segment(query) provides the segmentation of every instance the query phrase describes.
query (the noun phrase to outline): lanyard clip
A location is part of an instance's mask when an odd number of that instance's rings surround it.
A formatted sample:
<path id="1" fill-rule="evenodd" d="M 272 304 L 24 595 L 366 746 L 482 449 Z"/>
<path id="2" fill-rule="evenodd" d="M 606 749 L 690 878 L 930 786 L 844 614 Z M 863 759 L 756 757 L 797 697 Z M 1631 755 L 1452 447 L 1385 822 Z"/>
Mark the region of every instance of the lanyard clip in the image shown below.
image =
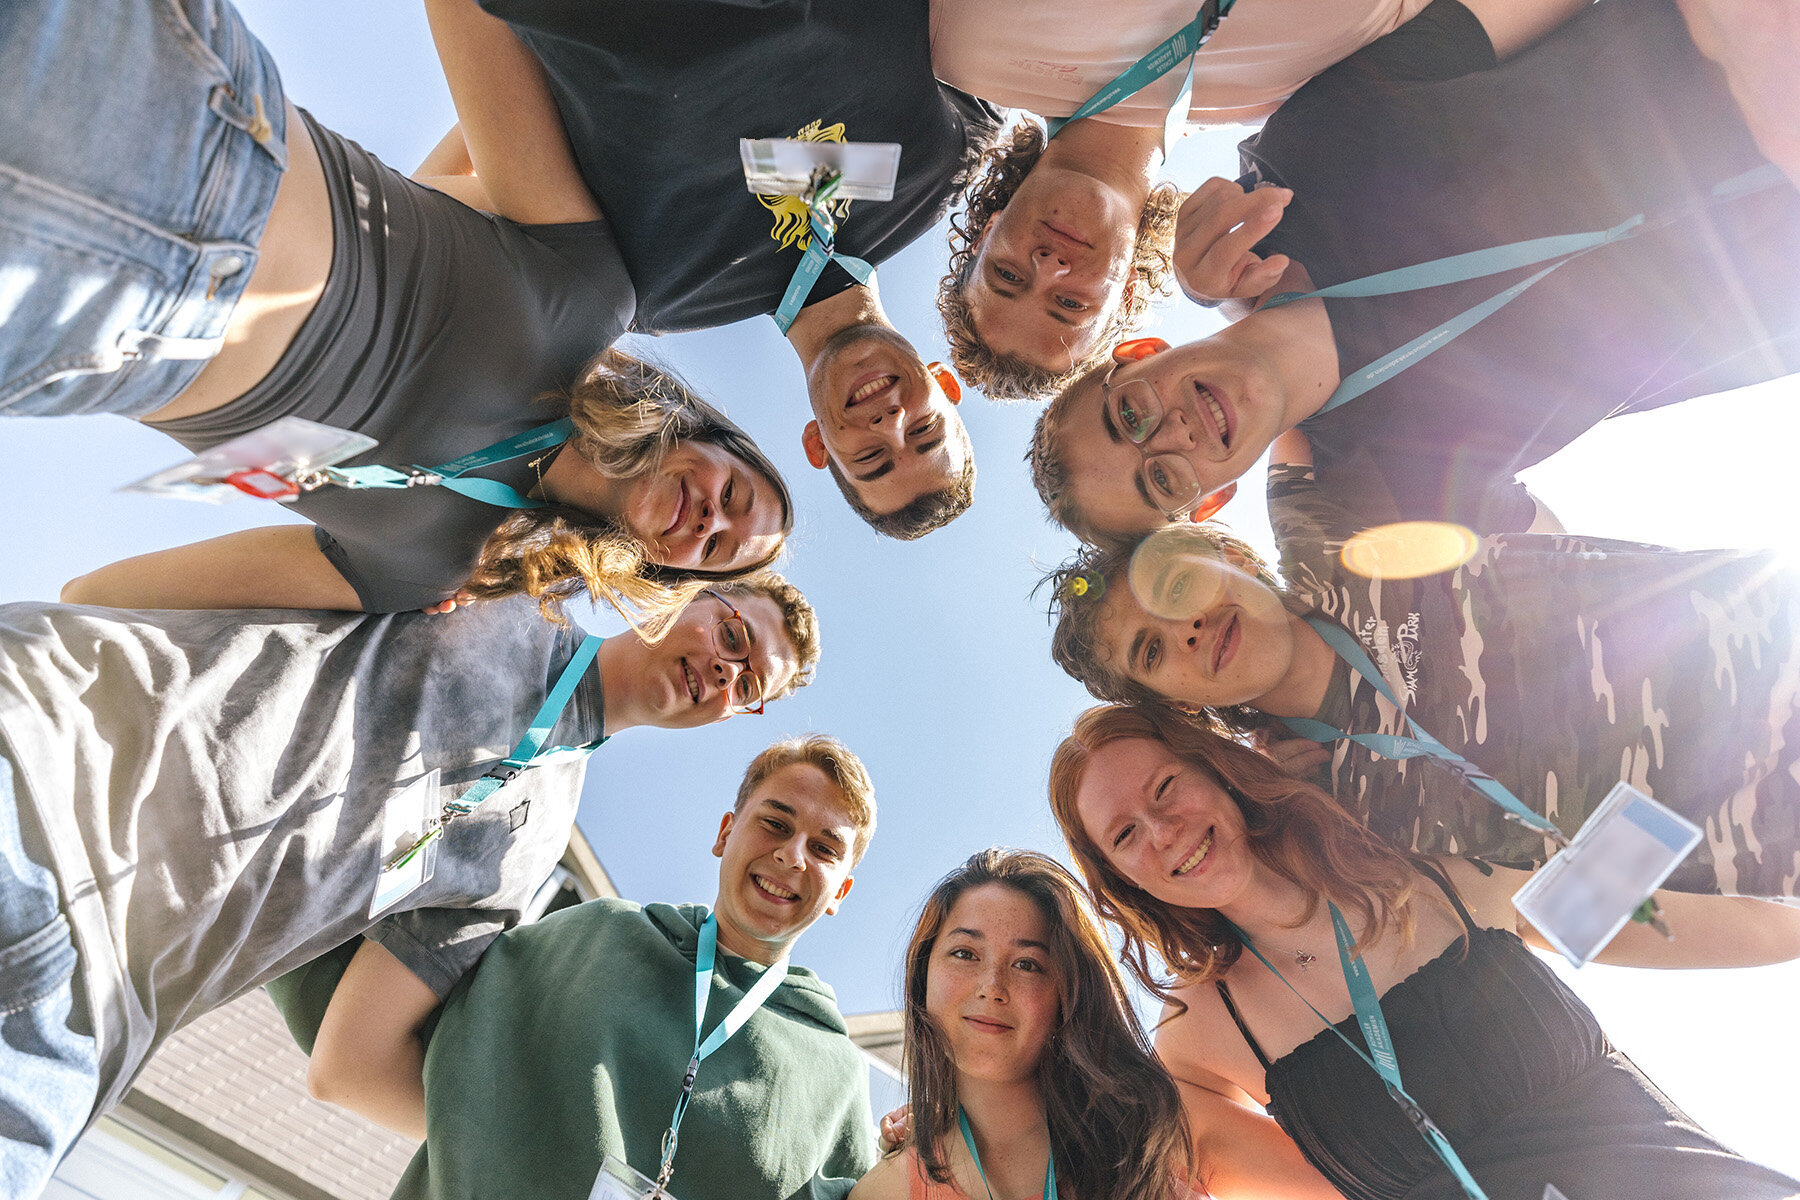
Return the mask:
<path id="1" fill-rule="evenodd" d="M 503 785 L 509 783 L 519 775 L 524 768 L 507 760 L 502 760 L 484 774 L 483 778 L 489 778 L 497 780 Z"/>
<path id="2" fill-rule="evenodd" d="M 1442 1133 L 1424 1110 L 1389 1080 L 1385 1085 L 1388 1093 L 1421 1135 L 1429 1139 L 1433 1137 L 1443 1138 Z"/>
<path id="3" fill-rule="evenodd" d="M 1528 821 L 1518 813 L 1503 810 L 1502 819 L 1517 823 L 1534 832 L 1548 838 L 1561 849 L 1570 846 L 1570 838 L 1546 819 L 1543 826 Z"/>
<path id="4" fill-rule="evenodd" d="M 443 482 L 444 476 L 425 468 L 414 465 L 405 468 L 405 486 L 409 488 L 423 486 L 435 486 Z"/>
<path id="5" fill-rule="evenodd" d="M 347 478 L 331 468 L 326 467 L 300 471 L 295 474 L 294 482 L 301 491 L 311 491 L 327 485 L 344 483 Z"/>
<path id="6" fill-rule="evenodd" d="M 694 1087 L 700 1063 L 700 1058 L 696 1055 L 689 1063 L 684 1076 L 682 1088 L 683 1097 L 690 1096 Z"/>

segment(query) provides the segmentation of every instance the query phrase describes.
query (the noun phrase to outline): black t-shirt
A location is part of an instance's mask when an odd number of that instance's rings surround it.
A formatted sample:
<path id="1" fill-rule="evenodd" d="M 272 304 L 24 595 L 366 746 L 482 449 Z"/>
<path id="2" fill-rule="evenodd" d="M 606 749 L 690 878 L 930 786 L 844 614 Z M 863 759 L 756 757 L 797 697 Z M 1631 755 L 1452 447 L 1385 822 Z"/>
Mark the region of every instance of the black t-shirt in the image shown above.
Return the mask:
<path id="1" fill-rule="evenodd" d="M 931 66 L 926 0 L 789 0 L 761 5 L 707 0 L 481 0 L 486 10 L 508 20 L 543 62 L 582 171 L 611 224 L 638 294 L 636 329 L 661 332 L 716 326 L 775 311 L 803 251 L 782 239 L 805 228 L 797 200 L 779 215 L 745 188 L 738 139 L 834 134 L 847 141 L 899 143 L 902 147 L 896 195 L 888 202 L 854 201 L 839 226 L 838 249 L 876 264 L 935 226 L 1000 121 L 998 110 L 935 80 Z M 815 302 L 839 293 L 854 281 L 836 264 L 828 267 L 811 293 Z"/>
<path id="2" fill-rule="evenodd" d="M 1763 164 L 1720 73 L 1697 53 L 1672 0 L 1601 0 L 1535 46 L 1498 65 L 1482 26 L 1457 0 L 1437 0 L 1418 17 L 1308 83 L 1240 147 L 1245 171 L 1296 191 L 1281 223 L 1258 250 L 1291 254 L 1321 287 L 1434 258 L 1542 236 L 1608 228 L 1639 212 L 1659 213 L 1702 199 L 1713 184 Z M 1486 321 L 1356 400 L 1308 422 L 1321 485 L 1369 521 L 1399 517 L 1455 519 L 1484 533 L 1524 529 L 1533 509 L 1514 477 L 1606 416 L 1713 393 L 1800 369 L 1800 195 L 1785 184 L 1591 253 L 1559 270 Z M 1345 376 L 1529 274 L 1525 271 L 1390 297 L 1326 301 Z"/>
<path id="3" fill-rule="evenodd" d="M 332 199 L 335 245 L 327 288 L 278 365 L 249 393 L 211 412 L 153 425 L 199 451 L 290 415 L 364 433 L 380 444 L 344 465 L 435 466 L 567 414 L 566 403 L 544 397 L 567 391 L 591 359 L 621 335 L 633 312 L 633 290 L 606 222 L 524 227 L 477 211 L 405 178 L 357 145 L 308 120 Z M 373 491 L 327 487 L 303 495 L 289 506 L 315 523 L 320 547 L 371 612 L 412 610 L 436 603 L 467 580 L 489 535 L 512 511 L 461 496 L 441 487 Z M 534 480 L 528 457 L 471 472 L 528 492 Z"/>

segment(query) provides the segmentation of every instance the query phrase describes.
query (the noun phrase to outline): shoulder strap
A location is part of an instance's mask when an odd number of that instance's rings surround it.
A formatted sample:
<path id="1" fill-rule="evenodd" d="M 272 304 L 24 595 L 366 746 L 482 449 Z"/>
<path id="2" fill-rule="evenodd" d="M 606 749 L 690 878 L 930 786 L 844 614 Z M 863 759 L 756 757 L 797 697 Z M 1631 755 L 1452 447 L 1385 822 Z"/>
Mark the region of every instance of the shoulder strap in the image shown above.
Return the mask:
<path id="1" fill-rule="evenodd" d="M 1215 986 L 1225 1007 L 1247 1044 L 1266 1073 L 1271 1069 L 1271 1063 L 1257 1040 L 1248 1028 L 1233 1000 L 1225 980 L 1221 978 L 1215 981 Z"/>
<path id="2" fill-rule="evenodd" d="M 1468 933 L 1473 934 L 1479 927 L 1466 908 L 1457 890 L 1435 864 L 1425 859 L 1415 859 L 1414 865 L 1441 890 L 1453 907 L 1462 921 Z"/>

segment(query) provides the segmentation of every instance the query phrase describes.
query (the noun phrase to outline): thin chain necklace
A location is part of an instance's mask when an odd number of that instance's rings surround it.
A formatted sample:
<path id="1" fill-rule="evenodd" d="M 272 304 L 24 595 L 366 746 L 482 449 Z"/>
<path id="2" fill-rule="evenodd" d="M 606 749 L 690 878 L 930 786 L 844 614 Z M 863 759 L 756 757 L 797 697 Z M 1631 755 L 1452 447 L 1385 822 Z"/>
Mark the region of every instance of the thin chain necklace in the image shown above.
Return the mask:
<path id="1" fill-rule="evenodd" d="M 551 499 L 545 489 L 542 463 L 555 457 L 567 443 L 563 443 L 528 461 L 537 478 L 537 486 L 534 492 L 535 497 L 543 499 L 547 501 Z"/>

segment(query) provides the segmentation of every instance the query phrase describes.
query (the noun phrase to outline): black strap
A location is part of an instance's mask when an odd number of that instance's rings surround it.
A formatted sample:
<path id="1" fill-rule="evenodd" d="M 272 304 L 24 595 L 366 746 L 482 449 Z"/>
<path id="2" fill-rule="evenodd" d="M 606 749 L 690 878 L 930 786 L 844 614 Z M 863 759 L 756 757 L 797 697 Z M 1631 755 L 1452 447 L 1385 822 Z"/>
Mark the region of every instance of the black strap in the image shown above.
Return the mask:
<path id="1" fill-rule="evenodd" d="M 1480 928 L 1466 908 L 1459 894 L 1446 876 L 1442 874 L 1434 863 L 1422 858 L 1416 858 L 1413 863 L 1422 873 L 1436 884 L 1452 905 L 1463 923 L 1467 932 L 1472 936 Z"/>
<path id="2" fill-rule="evenodd" d="M 1214 982 L 1223 1003 L 1247 1044 L 1266 1073 L 1270 1070 L 1272 1065 L 1260 1045 L 1243 1020 L 1224 980 L 1220 979 Z"/>

